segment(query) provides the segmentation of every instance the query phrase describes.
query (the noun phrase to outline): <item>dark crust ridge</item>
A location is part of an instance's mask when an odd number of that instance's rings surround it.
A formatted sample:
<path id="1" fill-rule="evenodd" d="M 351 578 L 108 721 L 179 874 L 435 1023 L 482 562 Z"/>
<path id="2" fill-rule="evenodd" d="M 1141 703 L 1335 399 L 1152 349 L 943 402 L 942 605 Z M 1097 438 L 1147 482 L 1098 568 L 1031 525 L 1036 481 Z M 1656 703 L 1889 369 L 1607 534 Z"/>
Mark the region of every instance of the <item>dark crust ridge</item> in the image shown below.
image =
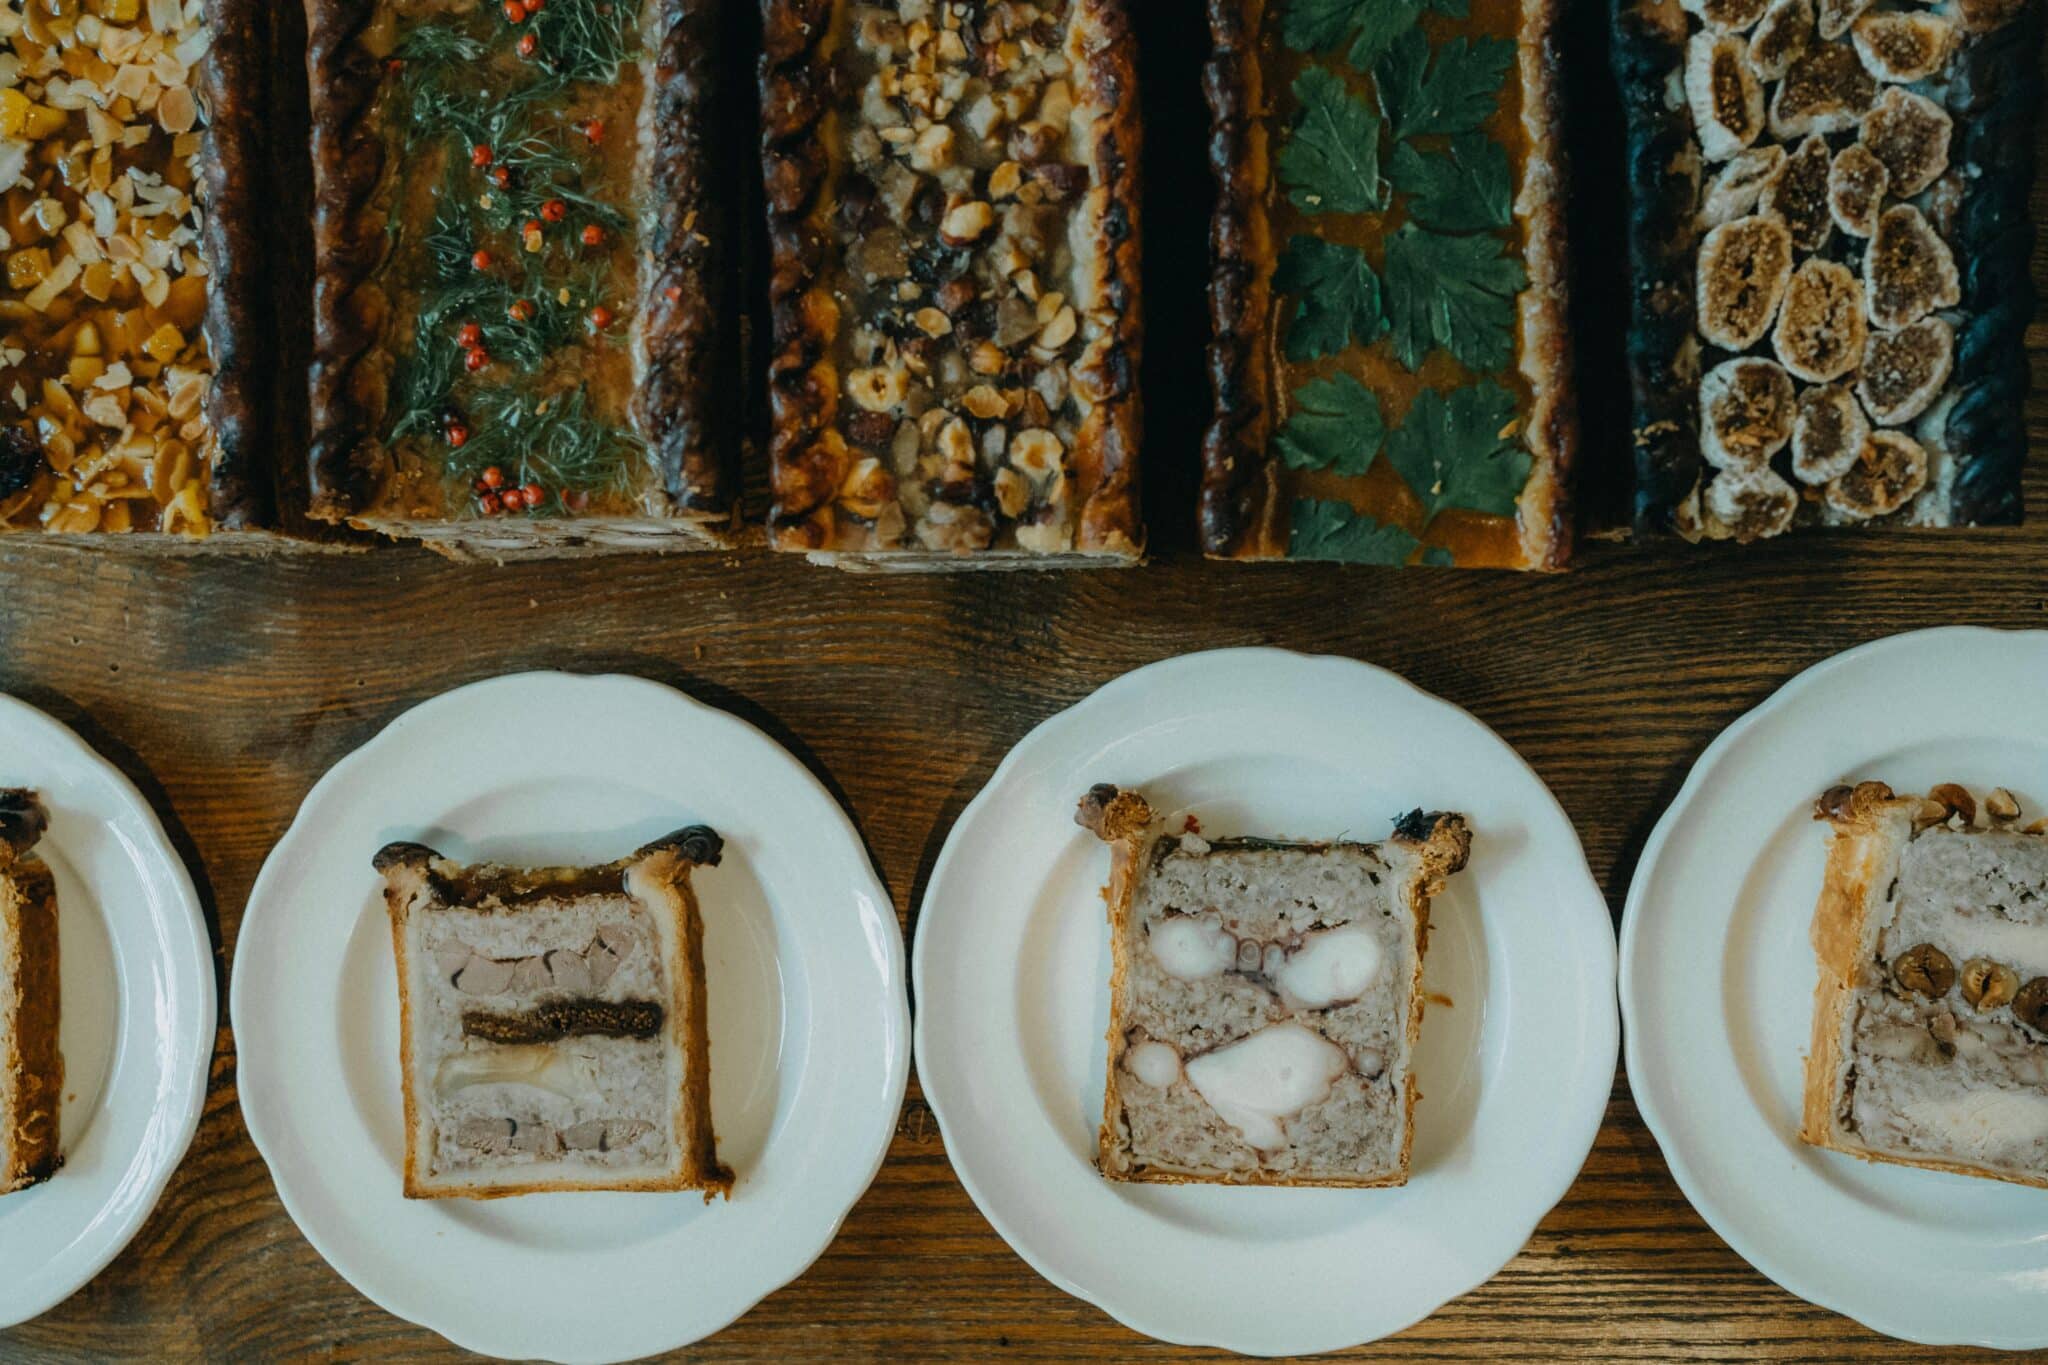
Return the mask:
<path id="1" fill-rule="evenodd" d="M 48 814 L 35 791 L 22 788 L 0 789 L 0 871 L 4 871 L 15 861 L 28 855 L 47 830 Z"/>
<path id="2" fill-rule="evenodd" d="M 660 1035 L 665 1015 L 660 1003 L 648 1000 L 609 1001 L 590 999 L 568 999 L 545 1002 L 522 1011 L 508 1012 L 472 1009 L 461 1012 L 462 1034 L 500 1045 L 546 1044 L 570 1037 L 594 1036 L 646 1039 Z"/>
<path id="3" fill-rule="evenodd" d="M 399 867 L 416 868 L 438 903 L 437 908 L 477 910 L 511 910 L 536 901 L 623 893 L 629 869 L 649 859 L 666 855 L 693 866 L 716 867 L 722 859 L 723 839 L 708 826 L 696 825 L 675 831 L 612 863 L 582 867 L 513 867 L 488 863 L 469 865 L 456 864 L 425 844 L 411 841 L 394 841 L 381 847 L 371 860 L 374 870 L 384 875 Z"/>
<path id="4" fill-rule="evenodd" d="M 835 256 L 828 209 L 837 162 L 824 135 L 860 98 L 837 73 L 832 41 L 850 0 L 763 0 L 763 48 L 759 71 L 763 178 L 769 242 L 770 543 L 778 550 L 832 552 L 834 501 L 847 469 L 817 440 L 837 419 L 840 399 L 831 355 L 843 321 L 823 279 Z M 1070 0 L 1073 12 L 1087 11 L 1099 41 L 1086 53 L 1092 80 L 1084 98 L 1098 108 L 1091 164 L 1108 197 L 1097 248 L 1108 262 L 1106 305 L 1117 315 L 1115 333 L 1098 370 L 1099 400 L 1068 453 L 1079 507 L 1072 553 L 1036 556 L 1019 550 L 935 555 L 912 548 L 863 556 L 872 564 L 917 560 L 922 567 L 975 568 L 1044 561 L 1066 564 L 1135 562 L 1143 552 L 1138 473 L 1140 437 L 1140 128 L 1133 37 L 1126 0 Z"/>
<path id="5" fill-rule="evenodd" d="M 718 195 L 705 192 L 717 167 L 707 126 L 716 84 L 721 0 L 648 0 L 656 43 L 652 66 L 657 132 L 641 192 L 659 207 L 648 245 L 656 260 L 641 301 L 648 367 L 632 412 L 675 508 L 709 515 L 677 520 L 677 528 L 698 521 L 695 533 L 648 544 L 650 549 L 722 544 L 737 481 L 724 386 L 713 383 L 725 346 L 719 318 L 724 235 Z M 310 382 L 309 512 L 317 520 L 341 523 L 369 510 L 382 487 L 390 457 L 378 436 L 389 356 L 382 337 L 394 302 L 377 280 L 388 239 L 377 202 L 388 158 L 375 109 L 387 69 L 360 41 L 378 9 L 378 0 L 307 0 L 315 261 Z M 536 545 L 579 546 L 575 518 L 560 522 L 492 524 L 486 537 L 500 551 L 506 528 L 529 526 Z M 668 521 L 657 515 L 630 524 Z"/>
<path id="6" fill-rule="evenodd" d="M 1964 182 L 1952 244 L 1964 286 L 1950 391 L 1957 397 L 1945 424 L 1945 441 L 1956 461 L 1949 516 L 1953 525 L 2012 525 L 2021 521 L 2026 438 L 2023 407 L 2029 379 L 2022 340 L 2035 303 L 2029 266 L 2034 235 L 2026 201 L 2033 181 L 2033 125 L 2042 85 L 2037 60 L 2045 23 L 2040 5 L 2028 5 L 2021 14 L 1990 33 L 1964 33 L 1944 104 L 1955 120 L 1950 165 L 1982 168 Z M 1699 442 L 1696 397 L 1704 342 L 1695 338 L 1694 265 L 1697 237 L 1693 224 L 1701 172 L 1688 108 L 1667 105 L 1663 94 L 1684 63 L 1685 15 L 1673 0 L 1616 0 L 1612 59 L 1626 117 L 1631 319 L 1627 342 L 1636 466 L 1635 529 L 1638 536 L 1673 532 L 1675 513 L 1706 469 Z"/>
<path id="7" fill-rule="evenodd" d="M 1211 116 L 1209 160 L 1218 191 L 1211 222 L 1210 337 L 1207 354 L 1214 408 L 1203 442 L 1198 534 L 1208 557 L 1246 560 L 1286 558 L 1290 511 L 1282 496 L 1282 466 L 1272 453 L 1273 415 L 1264 398 L 1271 387 L 1270 282 L 1278 251 L 1268 219 L 1272 165 L 1269 133 L 1257 122 L 1273 105 L 1259 57 L 1261 27 L 1269 0 L 1206 0 L 1213 49 L 1204 70 L 1204 89 Z M 1528 213 L 1516 212 L 1526 235 L 1530 293 L 1541 296 L 1535 331 L 1517 308 L 1518 360 L 1544 377 L 1526 413 L 1533 466 L 1519 509 L 1526 569 L 1557 570 L 1568 563 L 1575 531 L 1571 481 L 1579 446 L 1567 313 L 1565 198 L 1569 177 L 1561 133 L 1564 124 L 1557 0 L 1523 0 L 1515 72 L 1522 85 L 1525 126 L 1533 107 L 1545 135 L 1524 162 L 1516 198 L 1539 176 L 1544 183 Z M 1523 50 L 1533 27 L 1540 47 L 1533 59 Z"/>

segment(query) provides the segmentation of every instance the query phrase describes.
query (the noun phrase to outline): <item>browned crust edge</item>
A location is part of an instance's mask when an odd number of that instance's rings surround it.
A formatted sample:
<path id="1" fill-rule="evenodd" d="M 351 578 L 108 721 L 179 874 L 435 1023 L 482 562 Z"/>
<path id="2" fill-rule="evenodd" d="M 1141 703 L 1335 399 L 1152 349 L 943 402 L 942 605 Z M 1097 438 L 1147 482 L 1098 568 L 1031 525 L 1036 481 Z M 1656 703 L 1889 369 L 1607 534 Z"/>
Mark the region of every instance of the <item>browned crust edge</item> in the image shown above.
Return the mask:
<path id="1" fill-rule="evenodd" d="M 717 195 L 703 192 L 714 166 L 707 129 L 717 67 L 720 0 L 647 0 L 656 45 L 649 75 L 658 131 L 644 165 L 649 201 L 657 205 L 651 268 L 643 273 L 641 342 L 648 362 L 632 412 L 659 470 L 673 511 L 635 523 L 667 531 L 659 542 L 595 541 L 576 530 L 577 520 L 509 521 L 478 526 L 484 557 L 519 554 L 531 547 L 557 555 L 626 548 L 719 548 L 727 542 L 737 478 L 714 376 L 724 340 L 717 291 L 724 236 Z M 379 493 L 386 457 L 376 429 L 382 415 L 363 396 L 366 363 L 383 353 L 382 332 L 392 303 L 377 281 L 388 237 L 374 206 L 388 159 L 374 111 L 386 68 L 360 41 L 377 12 L 377 0 L 306 0 L 314 200 L 314 278 L 310 378 L 309 515 L 322 522 L 347 522 L 393 535 L 419 534 L 400 518 L 361 518 Z M 462 558 L 465 528 L 450 522 L 429 545 Z"/>
<path id="2" fill-rule="evenodd" d="M 31 852 L 47 824 L 47 816 L 32 792 L 0 791 L 0 918 L 11 922 L 16 952 L 0 968 L 15 981 L 17 1004 L 12 1037 L 0 1050 L 0 1070 L 12 1076 L 15 1095 L 12 1112 L 0 1117 L 10 1124 L 11 1159 L 0 1171 L 0 1195 L 48 1180 L 60 1168 L 60 1108 L 65 1066 L 59 1048 L 60 982 L 56 887 L 49 868 Z"/>
<path id="3" fill-rule="evenodd" d="M 706 827 L 694 826 L 671 834 L 614 863 L 588 867 L 517 868 L 491 864 L 468 866 L 453 863 L 424 845 L 400 841 L 384 846 L 372 861 L 383 878 L 398 977 L 406 1150 L 402 1169 L 405 1198 L 489 1200 L 535 1193 L 587 1191 L 661 1192 L 700 1190 L 707 1203 L 714 1194 L 729 1197 L 735 1174 L 717 1160 L 710 1102 L 709 1047 L 701 916 L 690 878 L 695 868 L 719 863 L 723 841 Z M 624 1181 L 562 1179 L 478 1188 L 427 1184 L 421 1176 L 412 1042 L 413 1016 L 406 938 L 413 896 L 424 882 L 445 905 L 474 909 L 487 900 L 503 902 L 500 908 L 515 910 L 525 901 L 602 891 L 643 900 L 650 894 L 664 897 L 678 927 L 676 951 L 669 964 L 674 1015 L 680 1022 L 687 1067 L 675 1114 L 680 1164 L 675 1176 Z"/>
<path id="4" fill-rule="evenodd" d="M 1289 509 L 1282 503 L 1280 467 L 1271 453 L 1272 415 L 1263 398 L 1270 386 L 1270 283 L 1277 258 L 1265 209 L 1272 173 L 1267 132 L 1257 121 L 1270 104 L 1257 51 L 1266 0 L 1207 0 L 1212 50 L 1203 78 L 1211 119 L 1209 160 L 1218 191 L 1211 224 L 1210 337 L 1207 353 L 1214 409 L 1203 440 L 1199 527 L 1204 553 L 1211 558 L 1246 560 L 1286 557 Z M 1534 463 L 1518 512 L 1525 569 L 1562 570 L 1569 560 L 1574 536 L 1571 479 L 1577 460 L 1579 434 L 1569 333 L 1565 205 L 1569 167 L 1561 136 L 1564 118 L 1557 0 L 1523 0 L 1518 38 L 1518 70 L 1523 90 L 1522 125 L 1531 145 L 1514 211 L 1524 230 L 1528 284 L 1518 302 L 1518 367 L 1533 389 L 1526 439 Z"/>
<path id="5" fill-rule="evenodd" d="M 2047 1189 L 2048 1176 L 2030 1177 L 1937 1159 L 1907 1157 L 1871 1150 L 1837 1123 L 1837 1094 L 1846 1059 L 1842 1045 L 1865 951 L 1866 919 L 1880 874 L 1895 861 L 1903 832 L 1910 837 L 1912 816 L 1926 804 L 1922 797 L 1896 797 L 1884 783 L 1866 782 L 1851 788 L 1834 788 L 1817 803 L 1816 817 L 1831 825 L 1823 885 L 1810 930 L 1818 967 L 1811 1040 L 1804 1073 L 1800 1141 L 1876 1164 L 1900 1165 Z"/>
<path id="6" fill-rule="evenodd" d="M 844 4 L 835 0 L 763 0 L 763 48 L 759 74 L 763 173 L 770 253 L 770 547 L 807 553 L 847 567 L 941 569 L 1107 566 L 1140 562 L 1144 549 L 1139 492 L 1141 315 L 1140 260 L 1141 141 L 1135 46 L 1126 0 L 1076 0 L 1072 23 L 1089 37 L 1086 99 L 1095 109 L 1089 204 L 1101 203 L 1095 246 L 1104 263 L 1102 305 L 1116 314 L 1116 327 L 1094 370 L 1098 396 L 1070 454 L 1078 508 L 1074 551 L 1052 556 L 1012 550 L 939 555 L 912 549 L 838 555 L 834 500 L 851 464 L 842 443 L 823 441 L 839 413 L 838 375 L 829 355 L 841 329 L 841 311 L 822 279 L 834 256 L 829 209 L 840 124 L 857 92 L 840 91 L 833 53 Z"/>
<path id="7" fill-rule="evenodd" d="M 1111 846 L 1111 872 L 1103 893 L 1108 915 L 1112 950 L 1110 1021 L 1106 1032 L 1107 1058 L 1103 1115 L 1097 1137 L 1096 1168 L 1105 1178 L 1123 1183 L 1335 1188 L 1386 1188 L 1404 1185 L 1409 1181 L 1414 1134 L 1414 1110 L 1422 1095 L 1412 1066 L 1404 1078 L 1403 1137 L 1396 1171 L 1369 1180 L 1340 1177 L 1303 1178 L 1262 1170 L 1221 1174 L 1195 1174 L 1129 1163 L 1118 1078 L 1126 1040 L 1121 1021 L 1128 1010 L 1128 927 L 1131 904 L 1155 840 L 1152 809 L 1139 793 L 1104 784 L 1091 788 L 1081 800 L 1076 820 Z M 1417 811 L 1400 821 L 1389 841 L 1417 851 L 1421 866 L 1408 887 L 1408 907 L 1416 925 L 1416 949 L 1410 985 L 1406 1040 L 1411 1057 L 1418 1041 L 1426 1003 L 1421 985 L 1432 899 L 1442 891 L 1444 879 L 1465 867 L 1472 837 L 1462 815 Z M 1311 849 L 1335 847 L 1327 842 L 1297 845 Z"/>

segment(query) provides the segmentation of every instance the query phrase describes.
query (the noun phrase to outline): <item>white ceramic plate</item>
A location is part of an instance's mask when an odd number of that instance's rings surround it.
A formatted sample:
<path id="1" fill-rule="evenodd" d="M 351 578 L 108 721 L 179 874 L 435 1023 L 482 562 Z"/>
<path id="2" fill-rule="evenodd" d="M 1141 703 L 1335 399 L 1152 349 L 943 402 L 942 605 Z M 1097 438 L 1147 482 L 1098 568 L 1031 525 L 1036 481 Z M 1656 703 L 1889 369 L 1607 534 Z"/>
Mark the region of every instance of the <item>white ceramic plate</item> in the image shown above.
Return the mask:
<path id="1" fill-rule="evenodd" d="M 1155 1339 L 1263 1354 L 1311 1353 L 1363 1343 L 1408 1326 L 1495 1274 L 1571 1184 L 1593 1142 L 1613 1080 L 1617 1041 L 1612 924 L 1569 821 L 1532 770 L 1475 718 L 1384 671 L 1352 660 L 1248 648 L 1191 655 L 1137 670 L 1038 727 L 1019 744 L 959 819 L 935 867 L 919 920 L 914 956 L 919 1074 L 959 1176 L 995 1228 L 1046 1278 Z M 1476 829 L 1472 861 L 1434 906 L 1424 985 L 1434 998 L 1416 1059 L 1421 1087 L 1412 1182 L 1396 1190 L 1262 1189 L 1108 1183 L 1092 1167 L 1104 1085 L 1110 945 L 1102 898 L 1109 853 L 1071 819 L 1077 798 L 1098 781 L 1140 787 L 1159 809 L 1198 813 L 1204 833 L 1384 838 L 1397 815 L 1416 806 L 1464 811 Z"/>
<path id="2" fill-rule="evenodd" d="M 331 770 L 314 788 L 259 875 L 239 936 L 231 993 L 243 1113 L 288 1210 L 311 1242 L 344 1277 L 379 1305 L 479 1353 L 573 1361 L 618 1360 L 678 1347 L 717 1331 L 814 1262 L 875 1174 L 897 1123 L 907 1077 L 908 1015 L 897 917 L 850 822 L 818 781 L 787 752 L 749 724 L 651 681 L 535 672 L 472 684 L 416 706 Z M 420 839 L 455 859 L 547 864 L 608 861 L 680 826 L 703 822 L 724 836 L 724 862 L 694 880 L 703 907 L 714 1122 L 720 1157 L 739 1177 L 730 1202 L 682 1194 L 564 1193 L 491 1201 L 408 1201 L 400 1195 L 403 1149 L 395 963 L 372 854 L 391 838 Z"/>
<path id="3" fill-rule="evenodd" d="M 64 1165 L 52 1181 L 0 1198 L 0 1328 L 32 1318 L 64 1300 L 106 1266 L 139 1230 L 190 1144 L 201 1113 L 216 1030 L 215 978 L 208 933 L 190 877 L 150 807 L 129 781 L 71 730 L 22 702 L 0 695 L 0 785 L 35 788 L 50 812 L 50 828 L 35 850 L 55 875 L 59 899 L 60 1045 L 67 1066 L 60 1113 Z"/>
<path id="4" fill-rule="evenodd" d="M 1817 968 L 1808 932 L 1824 869 L 1825 830 L 1812 819 L 1813 800 L 1836 782 L 1878 779 L 1903 792 L 1954 780 L 1977 790 L 2009 786 L 2033 815 L 2048 813 L 2048 634 L 1952 628 L 1901 635 L 1853 649 L 1803 672 L 1712 742 L 1651 836 L 1630 889 L 1621 940 L 1621 995 L 1628 1036 L 1627 1071 L 1636 1102 L 1684 1192 L 1715 1231 L 1762 1272 L 1791 1292 L 1890 1335 L 1930 1344 L 1966 1343 L 2007 1348 L 2048 1346 L 2048 1191 L 1867 1162 L 1805 1146 L 1796 1138 Z"/>

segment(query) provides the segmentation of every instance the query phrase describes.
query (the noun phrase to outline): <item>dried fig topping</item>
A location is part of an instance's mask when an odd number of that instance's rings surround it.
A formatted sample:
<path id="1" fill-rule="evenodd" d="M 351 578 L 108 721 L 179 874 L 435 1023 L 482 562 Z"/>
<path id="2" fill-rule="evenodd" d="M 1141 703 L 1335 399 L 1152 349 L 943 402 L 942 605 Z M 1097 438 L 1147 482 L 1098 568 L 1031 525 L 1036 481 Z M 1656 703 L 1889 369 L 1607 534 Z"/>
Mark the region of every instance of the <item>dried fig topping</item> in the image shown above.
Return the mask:
<path id="1" fill-rule="evenodd" d="M 1745 544 L 1781 534 L 1791 526 L 1798 510 L 1799 496 L 1794 488 L 1767 466 L 1754 469 L 1729 470 L 1718 473 L 1706 487 L 1701 502 L 1705 534 L 1717 539 L 1731 538 Z"/>
<path id="2" fill-rule="evenodd" d="M 1953 360 L 1953 333 L 1948 323 L 1937 317 L 1928 317 L 1907 327 L 1891 331 L 1872 331 L 1866 342 L 1856 388 L 1872 420 L 1883 426 L 1901 425 L 1922 414 L 1939 394 L 1951 375 Z"/>
<path id="3" fill-rule="evenodd" d="M 1761 86 L 1745 59 L 1746 45 L 1740 38 L 1706 31 L 1689 40 L 1684 78 L 1685 90 L 1703 155 L 1710 161 L 1725 160 L 1754 142 L 1764 126 L 1764 104 Z"/>
<path id="4" fill-rule="evenodd" d="M 1870 4 L 1872 0 L 1818 0 L 1818 31 L 1822 38 L 1832 40 L 1838 38 L 1849 29 L 1855 20 Z"/>
<path id="5" fill-rule="evenodd" d="M 1968 788 L 1956 783 L 1945 783 L 1934 786 L 1928 793 L 1929 799 L 1938 803 L 1949 817 L 1958 817 L 1964 826 L 1974 825 L 1976 816 L 1976 803 Z"/>
<path id="6" fill-rule="evenodd" d="M 1899 203 L 1883 211 L 1865 255 L 1863 273 L 1870 317 L 1881 327 L 1905 327 L 1939 308 L 1955 306 L 1961 298 L 1960 278 L 1951 252 L 1916 207 Z"/>
<path id="7" fill-rule="evenodd" d="M 1955 984 L 1956 970 L 1953 961 L 1933 944 L 1923 943 L 1907 950 L 1892 962 L 1892 977 L 1901 989 L 1932 999 L 1942 999 Z"/>
<path id="8" fill-rule="evenodd" d="M 1734 32 L 1749 28 L 1763 15 L 1770 0 L 1681 0 L 1682 9 L 1699 17 L 1708 28 L 1723 32 Z"/>
<path id="9" fill-rule="evenodd" d="M 1786 369 L 1801 379 L 1820 384 L 1837 378 L 1855 368 L 1864 353 L 1867 329 L 1864 316 L 1862 292 L 1853 273 L 1846 266 L 1818 258 L 1809 258 L 1795 271 L 1789 283 L 1773 336 L 1773 348 Z"/>
<path id="10" fill-rule="evenodd" d="M 1749 55 L 1751 63 L 1763 81 L 1780 80 L 1813 42 L 1815 18 L 1811 0 L 1776 0 L 1765 12 L 1750 36 Z"/>
<path id="11" fill-rule="evenodd" d="M 1889 188 L 1889 170 L 1863 143 L 1851 143 L 1835 156 L 1830 170 L 1828 190 L 1830 212 L 1834 221 L 1845 232 L 1857 237 L 1868 237 L 1874 232 L 1882 202 Z"/>
<path id="12" fill-rule="evenodd" d="M 1841 386 L 1830 384 L 1808 389 L 1799 395 L 1791 440 L 1793 472 L 1804 484 L 1820 487 L 1843 475 L 1854 464 L 1870 434 L 1869 423 L 1855 397 Z"/>
<path id="13" fill-rule="evenodd" d="M 1810 134 L 1837 132 L 1855 126 L 1876 96 L 1876 84 L 1848 45 L 1836 43 L 1821 43 L 1810 47 L 1791 63 L 1770 105 L 1769 127 L 1773 135 L 1787 142 Z"/>
<path id="14" fill-rule="evenodd" d="M 2036 977 L 2025 983 L 2016 993 L 2012 1006 L 2015 1017 L 2037 1032 L 2048 1033 L 2048 977 Z"/>
<path id="15" fill-rule="evenodd" d="M 1700 388 L 1702 453 L 1709 463 L 1721 469 L 1755 469 L 1763 466 L 1790 440 L 1794 409 L 1793 383 L 1782 367 L 1766 359 L 1738 358 L 1721 363 L 1703 377 Z"/>
<path id="16" fill-rule="evenodd" d="M 1744 351 L 1756 343 L 1766 332 L 1782 298 L 1791 273 L 1792 243 L 1789 231 L 1778 218 L 1754 214 L 1711 229 L 1703 240 L 1697 257 L 1698 325 L 1702 337 L 1728 351 Z"/>
<path id="17" fill-rule="evenodd" d="M 2012 968 L 1987 958 L 1977 957 L 1966 960 L 1963 966 L 1960 979 L 1963 997 L 1972 1007 L 1985 1011 L 1994 1010 L 2014 999 L 2020 984 L 2017 974 Z"/>
<path id="18" fill-rule="evenodd" d="M 1926 79 L 1943 68 L 1953 48 L 1956 30 L 1951 20 L 1927 13 L 1887 12 L 1865 14 L 1854 22 L 1852 34 L 1854 48 L 1866 69 L 1880 82 L 1911 83 Z"/>
<path id="19" fill-rule="evenodd" d="M 1984 804 L 1985 813 L 1994 823 L 2005 824 L 2017 820 L 2021 812 L 2020 804 L 2014 795 L 2007 789 L 1999 787 L 1987 794 Z"/>
<path id="20" fill-rule="evenodd" d="M 1902 198 L 1919 194 L 1948 168 L 1952 121 L 1947 111 L 1923 96 L 1895 87 L 1889 87 L 1862 118 L 1861 140 L 1888 169 L 1891 195 Z"/>
<path id="21" fill-rule="evenodd" d="M 1824 497 L 1831 507 L 1854 521 L 1892 514 L 1923 489 L 1928 478 L 1928 461 L 1925 450 L 1909 437 L 1894 431 L 1876 431 L 1867 439 L 1852 467 L 1825 487 Z"/>
<path id="22" fill-rule="evenodd" d="M 1755 208 L 1762 192 L 1781 171 L 1786 159 L 1783 147 L 1770 145 L 1746 150 L 1729 159 L 1704 190 L 1700 215 L 1703 227 L 1714 227 L 1751 213 Z"/>
<path id="23" fill-rule="evenodd" d="M 1814 252 L 1825 246 L 1832 230 L 1828 188 L 1831 166 L 1830 150 L 1824 138 L 1816 135 L 1808 137 L 1786 160 L 1779 175 L 1761 190 L 1760 202 L 1762 211 L 1783 219 L 1796 246 Z"/>

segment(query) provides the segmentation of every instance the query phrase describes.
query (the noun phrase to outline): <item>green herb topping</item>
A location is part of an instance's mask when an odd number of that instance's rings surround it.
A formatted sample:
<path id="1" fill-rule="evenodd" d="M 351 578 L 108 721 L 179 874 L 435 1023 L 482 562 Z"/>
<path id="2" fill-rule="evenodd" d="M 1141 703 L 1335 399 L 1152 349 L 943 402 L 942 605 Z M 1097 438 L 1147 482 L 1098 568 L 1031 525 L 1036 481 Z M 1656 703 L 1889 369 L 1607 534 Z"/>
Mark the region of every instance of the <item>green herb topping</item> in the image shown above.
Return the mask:
<path id="1" fill-rule="evenodd" d="M 1400 565 L 1408 562 L 1420 544 L 1419 539 L 1397 525 L 1377 523 L 1342 501 L 1304 498 L 1294 501 L 1289 548 L 1289 558 L 1369 564 Z"/>
<path id="2" fill-rule="evenodd" d="M 1294 204 L 1304 212 L 1365 213 L 1385 208 L 1385 187 L 1379 171 L 1379 119 L 1364 101 L 1349 94 L 1342 79 L 1323 68 L 1309 67 L 1297 78 L 1292 89 L 1303 109 L 1291 136 L 1278 153 L 1277 168 Z"/>
<path id="3" fill-rule="evenodd" d="M 1420 391 L 1401 425 L 1386 438 L 1386 456 L 1424 506 L 1426 522 L 1446 508 L 1462 508 L 1497 516 L 1513 516 L 1532 464 L 1531 458 L 1519 443 L 1515 396 L 1495 382 L 1486 381 L 1445 393 L 1430 389 Z"/>
<path id="4" fill-rule="evenodd" d="M 1454 236 L 1432 232 L 1409 222 L 1388 237 L 1385 252 L 1387 310 L 1391 315 L 1395 354 L 1404 367 L 1415 371 L 1433 346 L 1443 346 L 1464 366 L 1480 373 L 1503 368 L 1513 360 L 1515 297 L 1527 282 L 1526 271 L 1500 238 L 1490 235 Z"/>
<path id="5" fill-rule="evenodd" d="M 1293 236 L 1278 264 L 1272 284 L 1275 289 L 1298 296 L 1292 321 L 1287 330 L 1285 349 L 1289 359 L 1299 361 L 1335 354 L 1345 349 L 1353 338 L 1361 345 L 1373 343 L 1386 331 L 1379 280 L 1362 251 L 1307 235 Z"/>
<path id="6" fill-rule="evenodd" d="M 1273 439 L 1286 465 L 1300 469 L 1326 469 L 1341 475 L 1354 476 L 1366 473 L 1380 448 L 1385 431 L 1379 397 L 1353 376 L 1339 373 L 1328 378 L 1312 380 L 1294 392 L 1289 419 Z"/>

